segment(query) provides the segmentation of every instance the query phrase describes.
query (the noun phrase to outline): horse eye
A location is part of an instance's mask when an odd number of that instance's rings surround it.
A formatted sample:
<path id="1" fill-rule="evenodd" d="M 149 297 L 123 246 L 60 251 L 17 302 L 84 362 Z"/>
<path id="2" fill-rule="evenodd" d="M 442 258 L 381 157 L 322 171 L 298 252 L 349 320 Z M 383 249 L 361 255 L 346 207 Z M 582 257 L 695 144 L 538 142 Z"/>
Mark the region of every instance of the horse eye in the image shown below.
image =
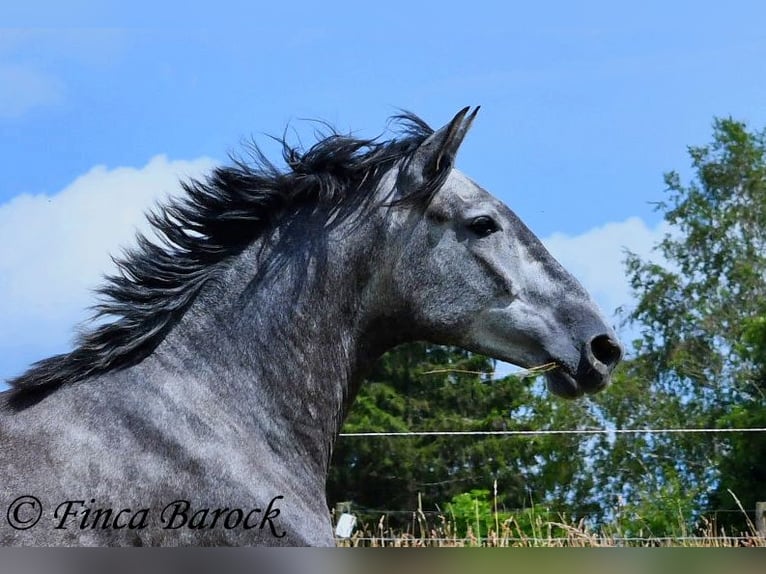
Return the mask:
<path id="1" fill-rule="evenodd" d="M 479 216 L 471 221 L 468 226 L 471 231 L 480 237 L 486 237 L 499 230 L 499 227 L 493 219 L 487 216 Z"/>

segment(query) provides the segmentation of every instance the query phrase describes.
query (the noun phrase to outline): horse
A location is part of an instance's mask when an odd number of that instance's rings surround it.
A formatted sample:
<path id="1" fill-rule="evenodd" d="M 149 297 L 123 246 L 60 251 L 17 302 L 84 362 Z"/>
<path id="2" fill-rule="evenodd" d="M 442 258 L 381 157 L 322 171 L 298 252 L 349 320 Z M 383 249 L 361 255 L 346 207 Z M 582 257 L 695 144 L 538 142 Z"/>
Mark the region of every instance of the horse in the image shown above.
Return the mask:
<path id="1" fill-rule="evenodd" d="M 138 234 L 136 246 L 116 258 L 117 270 L 98 288 L 97 321 L 81 332 L 72 351 L 38 361 L 0 394 L 0 542 L 6 545 L 235 545 L 333 546 L 334 537 L 324 489 L 333 445 L 366 372 L 385 351 L 411 340 L 456 346 L 524 367 L 554 364 L 545 374 L 550 392 L 569 399 L 604 389 L 623 353 L 617 336 L 583 286 L 549 254 L 540 241 L 507 206 L 454 167 L 457 152 L 479 109 L 466 107 L 437 131 L 409 111 L 393 117 L 393 137 L 359 138 L 332 130 L 305 150 L 280 139 L 284 164 L 278 167 L 254 144 L 248 157 L 237 156 L 200 178 L 183 180 L 181 194 L 161 203 L 147 214 L 156 237 Z"/>

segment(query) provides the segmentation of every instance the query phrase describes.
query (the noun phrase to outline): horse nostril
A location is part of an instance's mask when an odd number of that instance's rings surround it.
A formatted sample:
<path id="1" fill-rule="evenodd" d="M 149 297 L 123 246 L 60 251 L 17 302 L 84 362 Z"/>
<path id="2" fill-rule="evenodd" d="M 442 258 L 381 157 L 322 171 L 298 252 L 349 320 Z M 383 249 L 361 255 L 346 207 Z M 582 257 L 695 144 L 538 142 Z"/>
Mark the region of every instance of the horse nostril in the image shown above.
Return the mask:
<path id="1" fill-rule="evenodd" d="M 622 349 L 618 342 L 607 335 L 600 335 L 593 338 L 590 344 L 592 353 L 594 358 L 605 365 L 610 371 L 618 364 L 622 357 Z"/>

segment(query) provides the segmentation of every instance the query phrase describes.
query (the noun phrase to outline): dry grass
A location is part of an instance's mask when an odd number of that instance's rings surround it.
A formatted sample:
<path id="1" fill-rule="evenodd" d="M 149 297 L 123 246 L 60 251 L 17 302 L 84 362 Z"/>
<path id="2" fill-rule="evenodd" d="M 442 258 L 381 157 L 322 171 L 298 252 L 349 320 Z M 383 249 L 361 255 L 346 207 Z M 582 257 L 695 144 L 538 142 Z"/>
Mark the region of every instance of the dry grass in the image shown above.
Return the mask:
<path id="1" fill-rule="evenodd" d="M 437 525 L 429 527 L 422 511 L 414 511 L 411 526 L 405 531 L 386 528 L 386 515 L 381 516 L 376 525 L 361 525 L 349 539 L 337 539 L 337 545 L 344 547 L 581 547 L 585 548 L 612 547 L 766 547 L 766 539 L 754 531 L 732 535 L 708 522 L 703 522 L 692 532 L 681 524 L 675 536 L 630 535 L 623 533 L 616 527 L 605 528 L 597 532 L 591 530 L 583 520 L 575 521 L 567 520 L 565 516 L 556 521 L 548 521 L 539 516 L 523 526 L 512 517 L 501 523 L 496 520 L 496 528 L 490 530 L 486 536 L 477 536 L 469 525 L 466 535 L 457 534 L 455 523 L 443 515 L 439 517 Z"/>

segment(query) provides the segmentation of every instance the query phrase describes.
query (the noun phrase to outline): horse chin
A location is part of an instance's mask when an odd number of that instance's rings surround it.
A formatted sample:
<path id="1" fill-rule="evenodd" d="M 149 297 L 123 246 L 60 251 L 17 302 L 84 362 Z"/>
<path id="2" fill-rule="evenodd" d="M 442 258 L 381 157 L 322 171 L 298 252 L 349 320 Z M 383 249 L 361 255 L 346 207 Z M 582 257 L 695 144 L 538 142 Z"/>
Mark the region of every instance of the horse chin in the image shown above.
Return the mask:
<path id="1" fill-rule="evenodd" d="M 561 368 L 558 368 L 545 374 L 547 386 L 550 392 L 560 397 L 568 399 L 574 399 L 582 396 L 584 392 L 575 379 Z"/>
<path id="2" fill-rule="evenodd" d="M 545 374 L 548 390 L 558 396 L 567 399 L 575 399 L 585 394 L 594 394 L 604 389 L 608 384 L 608 378 L 601 380 L 597 382 L 589 381 L 581 383 L 563 367 L 559 367 Z"/>

